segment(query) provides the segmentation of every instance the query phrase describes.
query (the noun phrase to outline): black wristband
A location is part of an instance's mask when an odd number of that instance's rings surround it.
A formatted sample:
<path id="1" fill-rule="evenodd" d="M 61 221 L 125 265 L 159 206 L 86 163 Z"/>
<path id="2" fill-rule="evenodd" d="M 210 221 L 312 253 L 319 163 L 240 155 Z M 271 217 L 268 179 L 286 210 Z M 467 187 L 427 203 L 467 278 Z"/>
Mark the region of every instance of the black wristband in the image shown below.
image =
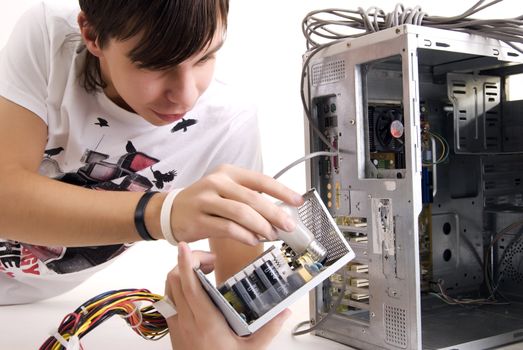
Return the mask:
<path id="1" fill-rule="evenodd" d="M 135 226 L 141 238 L 146 241 L 157 240 L 151 236 L 147 229 L 145 225 L 145 218 L 144 220 L 145 209 L 147 204 L 154 194 L 159 193 L 156 191 L 152 191 L 150 192 L 145 192 L 140 199 L 137 204 L 134 216 L 134 220 Z"/>

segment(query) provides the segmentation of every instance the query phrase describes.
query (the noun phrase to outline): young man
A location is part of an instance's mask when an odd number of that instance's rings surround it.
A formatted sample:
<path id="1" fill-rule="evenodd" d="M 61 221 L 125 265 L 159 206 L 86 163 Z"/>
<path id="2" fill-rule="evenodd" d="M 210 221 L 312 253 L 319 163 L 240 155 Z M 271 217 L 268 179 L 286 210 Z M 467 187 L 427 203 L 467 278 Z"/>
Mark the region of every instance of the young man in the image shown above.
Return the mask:
<path id="1" fill-rule="evenodd" d="M 223 42 L 227 23 L 228 0 L 160 0 L 148 1 L 80 0 L 80 10 L 57 8 L 43 2 L 23 16 L 0 55 L 0 242 L 0 304 L 25 303 L 57 295 L 73 288 L 127 249 L 129 244 L 142 238 L 159 239 L 166 235 L 165 220 L 174 240 L 191 242 L 207 238 L 214 253 L 217 280 L 221 282 L 260 252 L 259 238 L 274 238 L 272 225 L 291 231 L 295 224 L 262 193 L 295 205 L 303 203 L 301 197 L 270 178 L 259 173 L 261 166 L 256 118 L 251 106 L 243 104 L 226 85 L 213 79 L 215 56 Z M 166 206 L 165 199 L 169 191 L 177 191 L 172 206 L 167 202 L 167 215 L 161 215 Z M 176 282 L 173 291 L 186 287 Z"/>

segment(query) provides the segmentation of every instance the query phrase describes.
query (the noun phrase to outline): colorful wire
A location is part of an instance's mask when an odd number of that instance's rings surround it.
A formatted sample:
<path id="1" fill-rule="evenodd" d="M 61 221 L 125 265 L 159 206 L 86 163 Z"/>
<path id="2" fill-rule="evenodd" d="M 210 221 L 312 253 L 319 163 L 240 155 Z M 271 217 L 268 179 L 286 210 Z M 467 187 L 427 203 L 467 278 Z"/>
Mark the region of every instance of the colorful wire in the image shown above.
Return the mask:
<path id="1" fill-rule="evenodd" d="M 80 306 L 73 312 L 65 316 L 58 328 L 58 333 L 66 342 L 76 336 L 79 340 L 106 320 L 115 315 L 121 316 L 132 329 L 132 330 L 145 339 L 152 340 L 158 340 L 168 334 L 168 327 L 165 318 L 154 308 L 153 304 L 163 298 L 162 296 L 150 293 L 147 289 L 125 289 L 106 292 L 92 298 Z M 41 350 L 61 350 L 66 348 L 54 334 L 46 340 L 39 349 Z M 145 303 L 150 303 L 150 305 L 140 307 L 139 305 Z M 81 343 L 79 348 L 83 349 Z"/>
<path id="2" fill-rule="evenodd" d="M 450 147 L 448 143 L 444 137 L 439 134 L 432 131 L 425 130 L 424 132 L 428 134 L 430 138 L 436 140 L 440 145 L 441 150 L 441 154 L 437 158 L 435 161 L 431 162 L 424 161 L 422 166 L 429 166 L 436 165 L 440 164 L 444 162 L 448 159 L 450 152 Z"/>

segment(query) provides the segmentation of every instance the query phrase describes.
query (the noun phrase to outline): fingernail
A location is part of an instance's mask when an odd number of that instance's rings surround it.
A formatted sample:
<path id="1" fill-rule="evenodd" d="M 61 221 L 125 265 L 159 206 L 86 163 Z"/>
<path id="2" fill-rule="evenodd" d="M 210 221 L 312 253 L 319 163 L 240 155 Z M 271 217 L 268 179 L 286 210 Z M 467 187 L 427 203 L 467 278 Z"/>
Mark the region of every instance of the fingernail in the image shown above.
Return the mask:
<path id="1" fill-rule="evenodd" d="M 288 319 L 291 315 L 292 313 L 290 309 L 286 309 L 281 313 L 283 314 L 282 317 L 284 321 Z"/>
<path id="2" fill-rule="evenodd" d="M 259 239 L 258 239 L 255 237 L 254 236 L 251 240 L 251 242 L 253 246 L 258 244 L 260 243 Z"/>
<path id="3" fill-rule="evenodd" d="M 180 257 L 184 257 L 186 255 L 187 251 L 187 247 L 185 243 L 181 242 L 180 242 L 178 246 L 178 254 Z"/>
<path id="4" fill-rule="evenodd" d="M 294 201 L 297 205 L 301 205 L 303 202 L 304 201 L 303 196 L 296 193 L 296 194 L 293 195 L 293 199 Z"/>

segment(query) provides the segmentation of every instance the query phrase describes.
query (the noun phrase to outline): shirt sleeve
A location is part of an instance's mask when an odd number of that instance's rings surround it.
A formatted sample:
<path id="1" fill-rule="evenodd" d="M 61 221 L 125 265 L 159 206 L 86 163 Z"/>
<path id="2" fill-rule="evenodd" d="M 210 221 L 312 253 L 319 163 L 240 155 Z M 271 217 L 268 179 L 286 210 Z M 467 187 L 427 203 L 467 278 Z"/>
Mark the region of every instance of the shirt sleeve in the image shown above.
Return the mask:
<path id="1" fill-rule="evenodd" d="M 39 4 L 28 11 L 21 17 L 15 26 L 6 45 L 0 52 L 0 95 L 9 100 L 31 111 L 47 122 L 47 114 L 46 103 L 49 72 L 50 46 L 45 17 L 45 9 L 43 4 Z"/>

